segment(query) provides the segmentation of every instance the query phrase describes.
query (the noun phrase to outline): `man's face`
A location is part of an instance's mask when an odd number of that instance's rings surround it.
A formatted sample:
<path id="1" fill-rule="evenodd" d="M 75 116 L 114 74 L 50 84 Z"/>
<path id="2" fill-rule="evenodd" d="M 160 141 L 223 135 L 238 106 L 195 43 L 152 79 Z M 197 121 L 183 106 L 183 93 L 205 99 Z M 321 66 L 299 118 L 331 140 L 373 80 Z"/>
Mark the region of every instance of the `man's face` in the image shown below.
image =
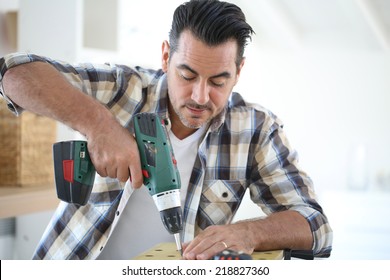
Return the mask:
<path id="1" fill-rule="evenodd" d="M 163 44 L 162 55 L 162 70 L 167 73 L 170 104 L 170 116 L 172 124 L 172 129 L 176 136 L 180 138 L 184 138 L 209 121 L 221 112 L 225 106 L 232 90 L 238 79 L 243 62 L 237 70 L 236 63 L 237 43 L 232 40 L 214 47 L 210 47 L 195 38 L 190 31 L 184 31 L 180 37 L 177 51 L 169 58 L 169 44 L 165 41 Z"/>

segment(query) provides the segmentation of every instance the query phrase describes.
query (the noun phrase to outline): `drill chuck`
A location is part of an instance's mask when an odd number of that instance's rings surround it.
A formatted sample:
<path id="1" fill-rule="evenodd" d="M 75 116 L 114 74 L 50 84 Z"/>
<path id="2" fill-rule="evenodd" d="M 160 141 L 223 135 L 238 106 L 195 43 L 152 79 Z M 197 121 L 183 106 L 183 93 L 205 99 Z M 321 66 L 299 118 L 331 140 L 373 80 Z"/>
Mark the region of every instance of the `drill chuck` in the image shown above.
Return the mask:
<path id="1" fill-rule="evenodd" d="M 161 219 L 165 227 L 169 233 L 174 234 L 180 232 L 182 229 L 182 210 L 180 206 L 180 194 L 179 189 L 173 189 L 168 191 L 158 193 L 152 196 L 157 207 L 160 213 Z"/>
<path id="2" fill-rule="evenodd" d="M 173 207 L 175 208 L 171 208 L 164 210 L 160 211 L 160 216 L 163 223 L 166 229 L 170 234 L 174 234 L 178 233 L 182 231 L 182 211 L 181 207 Z"/>
<path id="3" fill-rule="evenodd" d="M 166 229 L 169 233 L 174 235 L 175 240 L 177 248 L 180 254 L 181 255 L 182 255 L 182 251 L 181 238 L 180 234 L 183 229 L 182 214 L 182 210 L 180 206 L 170 208 L 160 211 L 160 215 L 162 222 Z"/>

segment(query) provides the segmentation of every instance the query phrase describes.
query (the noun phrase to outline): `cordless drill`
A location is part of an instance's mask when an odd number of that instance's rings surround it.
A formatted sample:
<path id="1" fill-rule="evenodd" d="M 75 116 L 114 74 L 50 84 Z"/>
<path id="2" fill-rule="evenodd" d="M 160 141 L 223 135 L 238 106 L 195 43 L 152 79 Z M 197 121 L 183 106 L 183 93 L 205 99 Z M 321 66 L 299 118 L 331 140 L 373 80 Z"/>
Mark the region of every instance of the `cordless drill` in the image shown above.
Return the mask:
<path id="1" fill-rule="evenodd" d="M 135 137 L 140 154 L 144 185 L 148 188 L 150 194 L 153 198 L 155 204 L 160 213 L 161 219 L 166 229 L 169 233 L 174 235 L 178 251 L 182 253 L 180 237 L 180 233 L 183 227 L 182 218 L 182 212 L 180 198 L 180 178 L 172 148 L 167 132 L 165 120 L 161 120 L 157 114 L 153 113 L 138 113 L 134 118 Z M 66 202 L 80 205 L 84 205 L 88 202 L 92 189 L 96 172 L 89 156 L 86 141 L 66 141 L 53 144 L 54 167 L 57 193 L 58 198 Z"/>

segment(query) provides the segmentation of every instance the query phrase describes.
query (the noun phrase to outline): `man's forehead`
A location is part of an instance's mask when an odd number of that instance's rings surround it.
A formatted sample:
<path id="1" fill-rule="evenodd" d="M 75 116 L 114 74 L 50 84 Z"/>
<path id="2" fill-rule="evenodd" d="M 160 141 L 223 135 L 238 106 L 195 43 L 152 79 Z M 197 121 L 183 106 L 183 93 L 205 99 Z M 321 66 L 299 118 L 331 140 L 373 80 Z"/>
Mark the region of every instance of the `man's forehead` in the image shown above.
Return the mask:
<path id="1" fill-rule="evenodd" d="M 192 68 L 201 67 L 206 67 L 210 68 L 213 67 L 220 68 L 220 70 L 228 68 L 235 67 L 235 64 L 237 52 L 237 45 L 234 40 L 228 41 L 219 45 L 215 46 L 209 46 L 194 36 L 188 31 L 184 31 L 180 37 L 179 43 L 176 52 L 176 65 L 187 65 Z"/>

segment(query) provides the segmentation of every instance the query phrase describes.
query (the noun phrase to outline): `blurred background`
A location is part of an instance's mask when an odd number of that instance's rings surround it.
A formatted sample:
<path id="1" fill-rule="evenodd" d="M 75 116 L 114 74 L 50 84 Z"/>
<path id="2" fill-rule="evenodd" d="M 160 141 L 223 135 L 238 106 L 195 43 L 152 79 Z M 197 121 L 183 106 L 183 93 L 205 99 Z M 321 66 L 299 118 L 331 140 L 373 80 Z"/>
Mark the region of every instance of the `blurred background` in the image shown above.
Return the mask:
<path id="1" fill-rule="evenodd" d="M 246 52 L 247 60 L 239 83 L 235 89 L 249 101 L 259 103 L 272 111 L 282 119 L 289 139 L 300 155 L 300 163 L 313 179 L 319 200 L 329 218 L 334 231 L 334 247 L 331 259 L 390 259 L 390 219 L 386 218 L 390 213 L 390 131 L 388 124 L 390 117 L 390 0 L 385 0 L 231 0 L 241 7 L 256 33 Z M 156 68 L 160 67 L 161 42 L 168 38 L 172 13 L 182 1 L 138 0 L 0 0 L 0 56 L 16 51 L 26 51 L 70 62 L 110 62 Z M 42 209 L 0 215 L 0 259 L 29 259 L 55 208 L 52 204 Z M 246 200 L 237 214 L 236 219 L 259 216 L 259 210 Z M 73 139 L 79 137 L 74 132 L 58 123 L 57 140 Z"/>

